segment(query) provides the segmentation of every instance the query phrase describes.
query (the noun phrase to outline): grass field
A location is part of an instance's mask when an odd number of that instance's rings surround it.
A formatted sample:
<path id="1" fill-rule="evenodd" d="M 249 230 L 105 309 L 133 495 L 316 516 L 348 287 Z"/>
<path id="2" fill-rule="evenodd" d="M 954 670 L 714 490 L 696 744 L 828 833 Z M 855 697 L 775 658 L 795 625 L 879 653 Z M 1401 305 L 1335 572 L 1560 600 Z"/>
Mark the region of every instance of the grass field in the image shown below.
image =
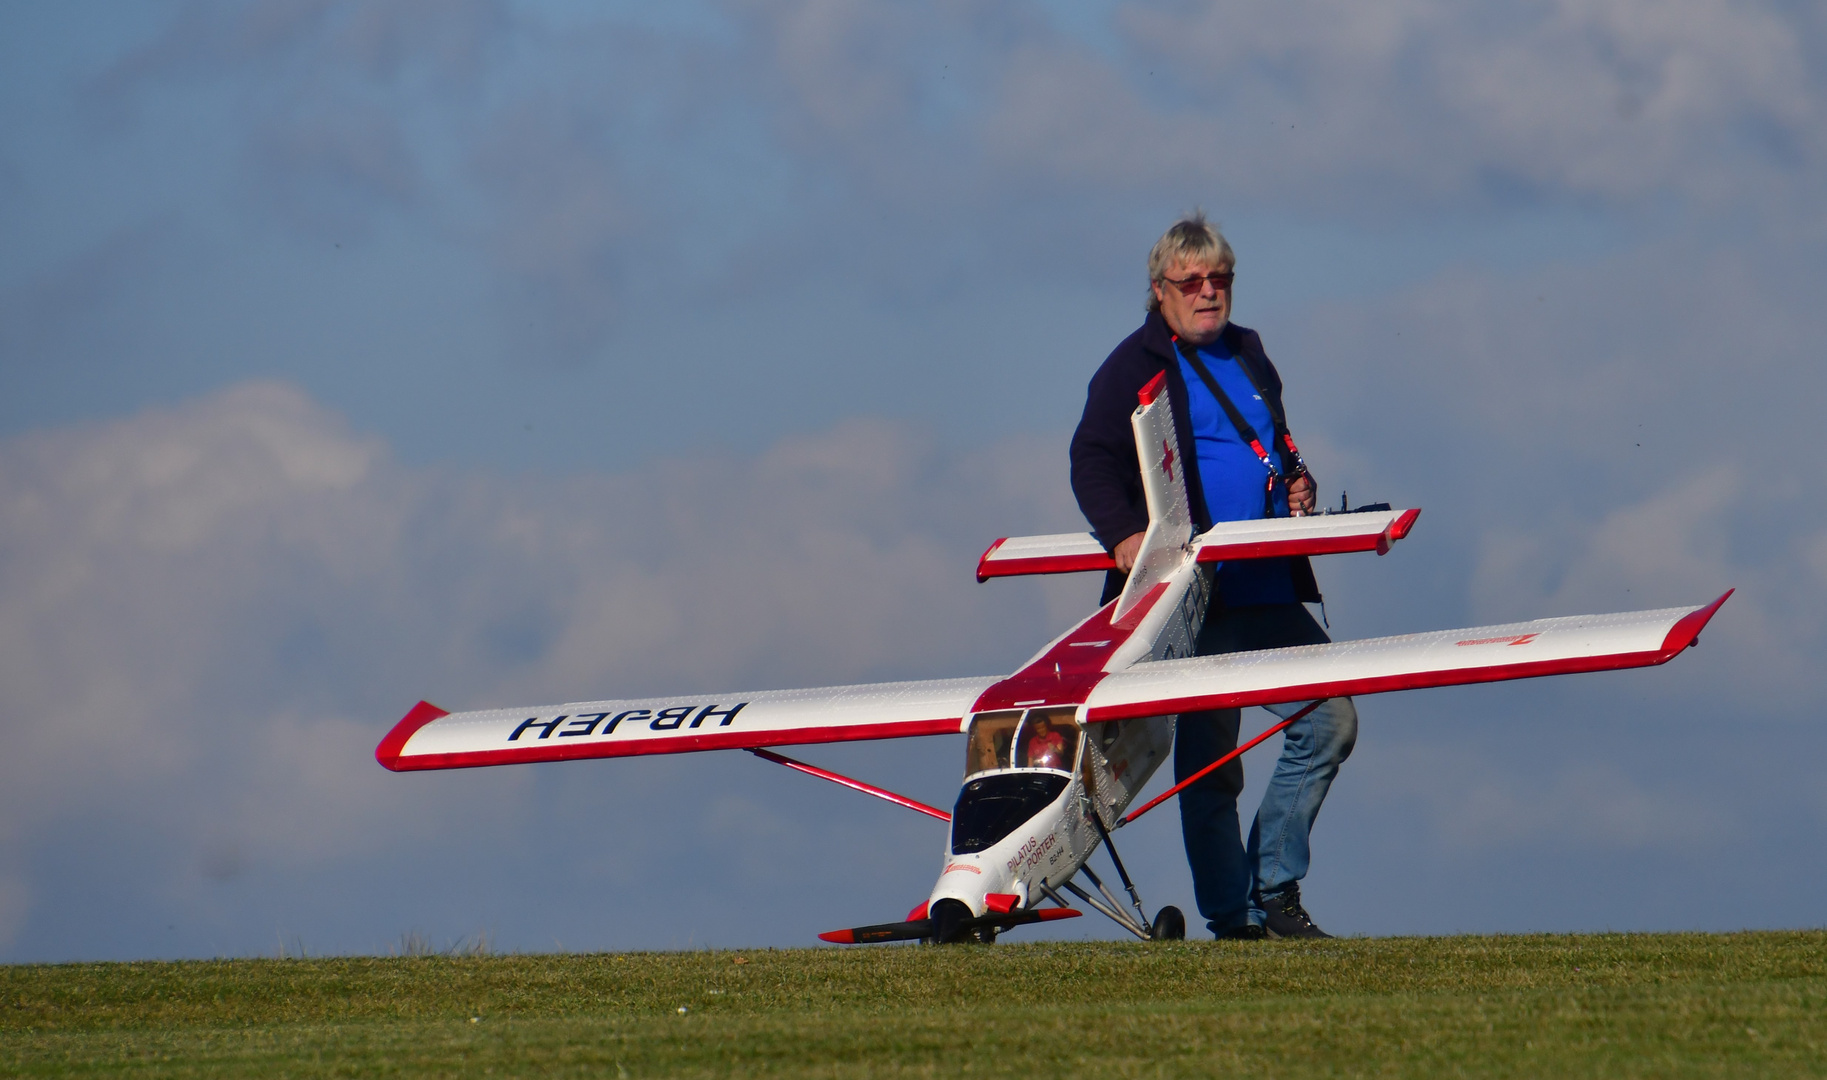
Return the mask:
<path id="1" fill-rule="evenodd" d="M 576 1075 L 1039 1076 L 1788 1076 L 1827 1076 L 1827 931 L 1783 933 L 1484 937 L 1156 945 L 1096 943 L 587 955 L 307 959 L 0 967 L 0 1073 L 10 1076 L 128 1073 L 138 1076 Z"/>

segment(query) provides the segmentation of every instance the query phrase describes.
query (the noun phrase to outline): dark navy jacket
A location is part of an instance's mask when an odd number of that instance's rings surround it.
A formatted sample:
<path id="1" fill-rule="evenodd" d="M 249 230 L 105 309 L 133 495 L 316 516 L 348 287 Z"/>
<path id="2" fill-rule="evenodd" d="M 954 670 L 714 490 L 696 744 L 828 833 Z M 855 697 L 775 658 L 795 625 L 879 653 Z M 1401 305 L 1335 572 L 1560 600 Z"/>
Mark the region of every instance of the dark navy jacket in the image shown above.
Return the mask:
<path id="1" fill-rule="evenodd" d="M 1198 471 L 1196 447 L 1187 409 L 1188 396 L 1169 327 L 1158 312 L 1150 312 L 1141 328 L 1117 345 L 1090 381 L 1085 412 L 1070 444 L 1071 482 L 1077 501 L 1094 534 L 1108 551 L 1131 535 L 1146 530 L 1148 520 L 1142 477 L 1130 418 L 1138 403 L 1138 391 L 1158 374 L 1167 373 L 1180 462 L 1195 523 L 1200 532 L 1210 527 Z M 1250 370 L 1275 415 L 1285 415 L 1281 403 L 1282 383 L 1254 331 L 1231 324 L 1223 332 L 1223 342 Z M 1309 560 L 1303 557 L 1288 560 L 1296 596 L 1304 602 L 1319 602 L 1320 596 Z M 1124 576 L 1113 570 L 1107 577 L 1104 603 L 1121 592 Z"/>

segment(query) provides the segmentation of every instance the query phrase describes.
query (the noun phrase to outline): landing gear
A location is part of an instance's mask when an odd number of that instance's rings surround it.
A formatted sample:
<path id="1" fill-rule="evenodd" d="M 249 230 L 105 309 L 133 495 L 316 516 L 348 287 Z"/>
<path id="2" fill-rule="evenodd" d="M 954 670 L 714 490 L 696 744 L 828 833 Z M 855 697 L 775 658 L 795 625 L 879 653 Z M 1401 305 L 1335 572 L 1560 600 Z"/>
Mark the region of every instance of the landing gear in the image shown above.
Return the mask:
<path id="1" fill-rule="evenodd" d="M 932 905 L 929 914 L 933 927 L 933 941 L 938 944 L 949 944 L 962 942 L 975 935 L 968 924 L 973 921 L 972 912 L 967 905 L 957 899 L 942 899 Z"/>
<path id="2" fill-rule="evenodd" d="M 929 914 L 931 934 L 920 939 L 923 944 L 967 944 L 971 943 L 994 944 L 998 935 L 998 926 L 985 923 L 993 916 L 973 917 L 968 906 L 956 899 L 944 899 L 932 904 Z"/>
<path id="3" fill-rule="evenodd" d="M 1094 811 L 1087 814 L 1095 827 L 1134 907 L 1135 915 L 1129 914 L 1088 864 L 1079 868 L 1102 896 L 1102 902 L 1071 880 L 1061 882 L 1062 887 L 1143 941 L 1184 940 L 1186 929 L 1185 917 L 1177 907 L 1169 906 L 1161 909 L 1152 923 L 1148 920 L 1138 892 L 1124 866 L 1107 829 Z M 1041 884 L 1042 891 L 1062 907 L 1066 904 L 1051 887 Z"/>

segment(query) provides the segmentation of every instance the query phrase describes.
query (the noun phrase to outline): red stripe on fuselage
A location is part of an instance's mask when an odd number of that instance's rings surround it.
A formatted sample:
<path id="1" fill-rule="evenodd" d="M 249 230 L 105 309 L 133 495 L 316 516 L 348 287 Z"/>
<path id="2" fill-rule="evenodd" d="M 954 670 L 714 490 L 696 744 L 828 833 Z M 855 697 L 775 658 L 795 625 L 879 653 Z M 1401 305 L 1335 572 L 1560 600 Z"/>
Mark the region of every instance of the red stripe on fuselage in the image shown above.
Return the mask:
<path id="1" fill-rule="evenodd" d="M 1167 587 L 1167 581 L 1158 581 L 1122 616 L 1111 621 L 1111 626 L 1127 633 L 1133 631 L 1161 597 Z"/>
<path id="2" fill-rule="evenodd" d="M 1047 652 L 1024 668 L 984 690 L 972 707 L 972 712 L 1028 707 L 1083 704 L 1092 690 L 1107 674 L 1104 667 L 1112 652 L 1127 641 L 1143 617 L 1166 590 L 1164 581 L 1151 589 L 1118 626 L 1110 620 L 1119 601 L 1110 602 L 1055 643 Z"/>

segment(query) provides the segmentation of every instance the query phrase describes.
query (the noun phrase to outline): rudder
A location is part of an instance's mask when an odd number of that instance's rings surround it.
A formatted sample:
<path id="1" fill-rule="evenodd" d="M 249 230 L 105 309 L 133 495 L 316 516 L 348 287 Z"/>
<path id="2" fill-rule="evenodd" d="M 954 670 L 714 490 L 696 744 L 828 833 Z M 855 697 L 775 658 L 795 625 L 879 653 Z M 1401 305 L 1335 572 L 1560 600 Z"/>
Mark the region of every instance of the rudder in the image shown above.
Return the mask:
<path id="1" fill-rule="evenodd" d="M 1149 515 L 1149 526 L 1113 616 L 1119 621 L 1154 586 L 1179 566 L 1194 530 L 1165 371 L 1141 389 L 1132 419 Z"/>

